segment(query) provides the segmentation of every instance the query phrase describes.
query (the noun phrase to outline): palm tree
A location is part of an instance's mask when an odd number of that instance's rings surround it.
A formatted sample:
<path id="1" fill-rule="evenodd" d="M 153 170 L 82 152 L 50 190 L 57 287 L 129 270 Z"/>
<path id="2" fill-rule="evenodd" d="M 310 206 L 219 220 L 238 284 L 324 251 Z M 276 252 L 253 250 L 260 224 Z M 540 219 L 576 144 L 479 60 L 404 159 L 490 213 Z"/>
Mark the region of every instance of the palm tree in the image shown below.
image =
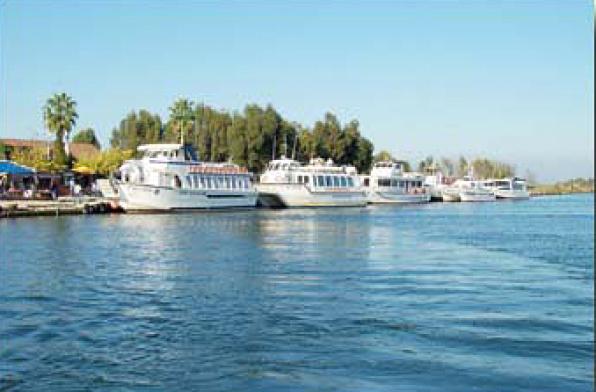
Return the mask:
<path id="1" fill-rule="evenodd" d="M 67 163 L 67 159 L 70 154 L 68 143 L 68 139 L 78 117 L 76 110 L 76 102 L 69 96 L 65 92 L 55 95 L 48 99 L 43 109 L 44 121 L 48 131 L 56 136 L 55 147 L 55 160 L 57 164 L 63 165 Z"/>
<path id="2" fill-rule="evenodd" d="M 170 120 L 174 129 L 178 128 L 180 139 L 180 143 L 184 145 L 184 137 L 185 133 L 192 129 L 195 118 L 195 114 L 193 108 L 194 105 L 193 102 L 187 99 L 181 98 L 174 102 L 174 104 L 169 108 L 170 112 Z"/>

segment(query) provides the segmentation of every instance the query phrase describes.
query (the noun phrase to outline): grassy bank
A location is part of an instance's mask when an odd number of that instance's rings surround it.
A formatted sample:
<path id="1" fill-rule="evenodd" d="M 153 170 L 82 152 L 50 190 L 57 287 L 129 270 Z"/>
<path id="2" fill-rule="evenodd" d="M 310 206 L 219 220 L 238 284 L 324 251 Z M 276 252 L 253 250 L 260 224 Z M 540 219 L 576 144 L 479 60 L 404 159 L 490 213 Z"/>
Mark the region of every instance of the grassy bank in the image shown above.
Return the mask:
<path id="1" fill-rule="evenodd" d="M 533 186 L 530 190 L 531 194 L 535 196 L 544 195 L 558 195 L 576 193 L 594 193 L 594 182 L 593 178 L 586 179 L 582 178 L 577 178 L 552 184 L 541 184 Z"/>

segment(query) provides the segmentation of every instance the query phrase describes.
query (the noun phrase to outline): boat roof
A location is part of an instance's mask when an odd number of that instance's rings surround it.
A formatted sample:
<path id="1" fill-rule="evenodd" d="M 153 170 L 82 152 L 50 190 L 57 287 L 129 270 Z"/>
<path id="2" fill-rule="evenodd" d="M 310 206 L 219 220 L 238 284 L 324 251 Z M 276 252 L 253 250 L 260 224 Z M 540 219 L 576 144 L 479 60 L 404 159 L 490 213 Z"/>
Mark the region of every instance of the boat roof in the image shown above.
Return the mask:
<path id="1" fill-rule="evenodd" d="M 401 162 L 399 162 L 391 160 L 385 160 L 383 161 L 379 161 L 375 163 L 374 163 L 373 167 L 377 167 L 381 168 L 386 167 L 399 167 L 401 166 Z"/>
<path id="2" fill-rule="evenodd" d="M 139 151 L 162 151 L 166 150 L 169 151 L 174 150 L 178 150 L 183 147 L 181 144 L 147 144 L 145 145 L 141 145 L 137 147 L 138 152 Z"/>
<path id="3" fill-rule="evenodd" d="M 279 159 L 276 159 L 269 161 L 269 164 L 278 163 L 293 163 L 300 164 L 299 162 L 293 159 L 291 159 L 287 158 L 283 156 Z"/>
<path id="4" fill-rule="evenodd" d="M 488 182 L 493 181 L 516 181 L 520 182 L 527 181 L 523 178 L 519 177 L 506 177 L 504 178 L 492 178 L 484 180 L 482 180 Z"/>

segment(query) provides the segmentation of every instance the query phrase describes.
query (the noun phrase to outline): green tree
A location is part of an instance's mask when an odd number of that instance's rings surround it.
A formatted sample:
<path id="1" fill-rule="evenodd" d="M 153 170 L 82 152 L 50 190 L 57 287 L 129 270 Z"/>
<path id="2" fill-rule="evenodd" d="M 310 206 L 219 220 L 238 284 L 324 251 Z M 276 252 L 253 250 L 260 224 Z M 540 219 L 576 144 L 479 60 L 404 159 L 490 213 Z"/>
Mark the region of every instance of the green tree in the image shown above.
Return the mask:
<path id="1" fill-rule="evenodd" d="M 444 157 L 440 159 L 440 168 L 442 172 L 445 176 L 453 176 L 455 173 L 455 166 L 453 162 L 449 159 Z"/>
<path id="2" fill-rule="evenodd" d="M 429 171 L 434 170 L 436 167 L 434 157 L 430 156 L 427 156 L 424 160 L 420 161 L 418 165 L 418 171 L 423 173 Z"/>
<path id="3" fill-rule="evenodd" d="M 172 129 L 176 131 L 181 144 L 185 144 L 185 137 L 194 127 L 195 114 L 193 108 L 194 104 L 187 99 L 181 98 L 174 102 L 172 106 L 169 108 L 170 116 L 169 124 Z"/>
<path id="4" fill-rule="evenodd" d="M 8 159 L 9 154 L 9 150 L 8 149 L 1 141 L 0 144 L 0 159 L 5 160 L 3 159 Z"/>
<path id="5" fill-rule="evenodd" d="M 61 166 L 65 166 L 69 163 L 70 155 L 68 143 L 68 139 L 71 131 L 76 123 L 78 116 L 76 109 L 76 102 L 64 92 L 50 97 L 46 102 L 43 109 L 44 122 L 48 131 L 55 135 L 54 150 L 54 160 L 57 165 Z"/>
<path id="6" fill-rule="evenodd" d="M 468 169 L 468 163 L 464 156 L 460 156 L 458 162 L 456 174 L 458 177 L 462 177 L 466 175 L 467 175 Z"/>
<path id="7" fill-rule="evenodd" d="M 158 143 L 162 141 L 162 122 L 158 114 L 152 114 L 146 110 L 140 110 L 138 114 L 134 111 L 130 112 L 125 118 L 120 121 L 118 128 L 114 128 L 110 139 L 110 146 L 113 148 L 128 149 L 135 150 L 141 144 Z"/>
<path id="8" fill-rule="evenodd" d="M 374 155 L 373 160 L 376 164 L 376 162 L 387 161 L 394 161 L 395 159 L 391 153 L 386 150 L 383 150 Z"/>
<path id="9" fill-rule="evenodd" d="M 73 136 L 72 141 L 74 143 L 84 143 L 91 144 L 101 150 L 101 145 L 95 134 L 94 130 L 91 128 L 87 128 L 79 131 Z"/>
<path id="10" fill-rule="evenodd" d="M 100 175 L 104 176 L 108 176 L 121 166 L 125 160 L 129 159 L 134 155 L 133 150 L 124 150 L 117 148 L 110 148 L 98 154 L 82 158 L 76 164 L 90 168 Z"/>
<path id="11" fill-rule="evenodd" d="M 358 140 L 358 150 L 355 161 L 353 163 L 354 165 L 360 173 L 364 173 L 369 171 L 372 165 L 373 157 L 374 146 L 372 142 L 366 138 L 363 137 Z"/>

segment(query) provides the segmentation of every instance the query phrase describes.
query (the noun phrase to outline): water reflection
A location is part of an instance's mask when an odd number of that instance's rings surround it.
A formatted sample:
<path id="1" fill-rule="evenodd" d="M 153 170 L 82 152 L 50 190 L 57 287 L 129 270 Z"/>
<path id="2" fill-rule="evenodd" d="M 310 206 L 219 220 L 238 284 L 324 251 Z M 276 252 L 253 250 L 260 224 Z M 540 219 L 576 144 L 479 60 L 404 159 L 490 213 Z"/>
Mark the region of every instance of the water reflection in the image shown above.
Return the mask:
<path id="1" fill-rule="evenodd" d="M 530 390 L 534 389 L 587 390 L 592 378 L 593 323 L 593 228 L 593 199 L 582 204 L 583 214 L 549 215 L 550 209 L 569 210 L 569 206 L 551 205 L 539 207 L 521 203 L 503 205 L 507 216 L 488 205 L 465 207 L 445 205 L 403 208 L 261 211 L 226 213 L 63 217 L 55 219 L 0 221 L 0 390 L 13 381 L 24 390 L 112 389 L 117 390 L 348 390 L 445 389 Z M 583 270 L 591 279 L 577 279 L 572 269 Z"/>

